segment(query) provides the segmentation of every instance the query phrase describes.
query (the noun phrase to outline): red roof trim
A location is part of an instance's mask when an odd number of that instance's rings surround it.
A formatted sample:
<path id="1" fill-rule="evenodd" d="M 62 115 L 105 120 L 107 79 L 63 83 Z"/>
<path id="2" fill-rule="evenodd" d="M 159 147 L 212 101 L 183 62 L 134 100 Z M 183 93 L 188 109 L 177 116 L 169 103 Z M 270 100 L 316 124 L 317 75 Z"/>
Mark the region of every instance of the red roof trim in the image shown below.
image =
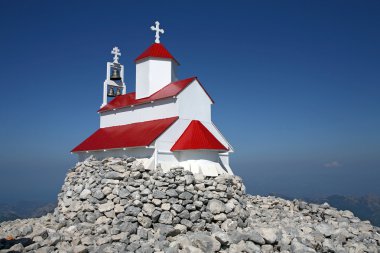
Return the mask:
<path id="1" fill-rule="evenodd" d="M 105 106 L 98 110 L 98 112 L 102 112 L 109 111 L 115 109 L 120 109 L 128 106 L 145 104 L 150 102 L 175 96 L 177 96 L 189 85 L 196 79 L 200 85 L 212 102 L 214 102 L 207 92 L 203 86 L 196 77 L 192 77 L 186 79 L 180 80 L 169 84 L 162 88 L 158 91 L 148 97 L 139 99 L 135 99 L 135 92 L 128 93 L 117 97 L 112 100 Z"/>
<path id="2" fill-rule="evenodd" d="M 135 123 L 111 127 L 101 128 L 96 131 L 90 136 L 71 151 L 72 152 L 95 151 L 100 150 L 119 149 L 123 148 L 140 147 L 149 146 L 175 122 L 179 117 L 171 117 L 173 118 L 168 118 Z"/>
<path id="3" fill-rule="evenodd" d="M 158 58 L 171 59 L 173 60 L 179 65 L 178 61 L 174 58 L 172 54 L 165 48 L 163 44 L 159 43 L 154 43 L 149 47 L 140 55 L 135 59 L 135 62 L 142 60 L 146 58 L 151 58 L 149 57 Z"/>
<path id="4" fill-rule="evenodd" d="M 173 146 L 172 145 L 171 151 L 195 150 L 208 150 L 227 151 L 228 149 L 198 120 L 192 120 L 189 125 L 182 134 Z"/>

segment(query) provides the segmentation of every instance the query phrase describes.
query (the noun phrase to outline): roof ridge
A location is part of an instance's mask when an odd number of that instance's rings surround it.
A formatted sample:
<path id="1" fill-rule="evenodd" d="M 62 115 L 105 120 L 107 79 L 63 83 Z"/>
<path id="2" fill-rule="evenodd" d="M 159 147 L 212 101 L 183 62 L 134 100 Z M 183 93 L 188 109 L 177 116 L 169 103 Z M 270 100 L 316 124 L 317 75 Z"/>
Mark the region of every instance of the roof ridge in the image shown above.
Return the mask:
<path id="1" fill-rule="evenodd" d="M 180 118 L 177 116 L 175 117 L 164 118 L 133 123 L 115 126 L 100 128 L 72 150 L 71 152 L 78 152 L 102 150 L 118 149 L 122 148 L 143 147 L 149 146 Z"/>
<path id="2" fill-rule="evenodd" d="M 194 80 L 198 80 L 196 76 L 174 81 L 166 85 L 148 97 L 137 99 L 135 97 L 136 92 L 132 92 L 116 97 L 104 106 L 97 111 L 102 112 L 109 111 L 114 109 L 118 109 L 134 105 L 138 105 L 148 103 L 152 101 L 156 101 L 156 100 L 168 98 L 172 96 L 176 96 L 180 93 Z M 128 100 L 129 98 L 129 102 L 125 103 L 123 105 L 119 104 L 124 102 L 119 102 L 121 99 Z M 171 85 L 174 89 L 166 91 L 167 94 L 165 94 L 165 89 L 169 89 Z M 209 94 L 205 91 L 207 95 Z M 202 87 L 204 90 L 203 86 Z M 210 98 L 212 101 L 211 97 Z"/>
<path id="3" fill-rule="evenodd" d="M 151 57 L 167 59 L 170 59 L 174 60 L 179 66 L 179 63 L 174 57 L 166 48 L 162 43 L 153 43 L 141 54 L 135 59 L 135 62 Z"/>
<path id="4" fill-rule="evenodd" d="M 174 84 L 185 81 L 185 80 L 196 79 L 198 78 L 196 76 L 192 76 L 194 77 L 191 77 L 175 81 L 176 82 L 172 82 L 166 85 L 148 97 L 151 97 L 157 93 L 161 91 L 168 86 Z"/>

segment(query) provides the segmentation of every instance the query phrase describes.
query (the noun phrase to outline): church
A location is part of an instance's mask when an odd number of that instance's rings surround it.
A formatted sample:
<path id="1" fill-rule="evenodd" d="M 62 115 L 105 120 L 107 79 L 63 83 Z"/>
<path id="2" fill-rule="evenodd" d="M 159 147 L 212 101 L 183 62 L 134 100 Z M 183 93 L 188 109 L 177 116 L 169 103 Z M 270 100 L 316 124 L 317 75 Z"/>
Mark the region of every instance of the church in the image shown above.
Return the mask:
<path id="1" fill-rule="evenodd" d="M 164 30 L 160 28 L 160 24 L 157 20 L 151 30 L 155 32 L 155 42 L 135 59 L 136 69 L 136 82 L 135 92 L 126 93 L 126 86 L 124 80 L 124 66 L 119 63 L 120 51 L 116 46 L 111 52 L 114 56 L 112 62 L 107 62 L 107 72 L 103 87 L 103 102 L 98 112 L 100 116 L 100 128 L 72 150 L 82 161 L 91 156 L 100 159 L 107 157 L 135 157 L 141 160 L 147 168 L 153 169 L 160 167 L 167 172 L 170 168 L 180 166 L 195 173 L 201 173 L 207 176 L 216 176 L 222 174 L 233 174 L 229 164 L 229 154 L 233 152 L 233 148 L 212 121 L 211 116 L 211 107 L 215 103 L 197 77 L 178 79 L 176 71 L 180 64 L 174 56 L 160 42 L 160 34 L 164 34 Z"/>

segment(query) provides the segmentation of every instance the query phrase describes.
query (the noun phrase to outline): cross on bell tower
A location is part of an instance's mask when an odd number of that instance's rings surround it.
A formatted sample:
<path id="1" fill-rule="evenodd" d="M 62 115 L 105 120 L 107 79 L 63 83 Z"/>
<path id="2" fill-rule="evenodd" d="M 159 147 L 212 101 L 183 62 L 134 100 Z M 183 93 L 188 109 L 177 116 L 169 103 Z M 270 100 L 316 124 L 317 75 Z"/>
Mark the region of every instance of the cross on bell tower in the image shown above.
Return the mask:
<path id="1" fill-rule="evenodd" d="M 155 23 L 155 26 L 151 26 L 151 30 L 154 31 L 155 31 L 155 43 L 160 43 L 160 33 L 164 34 L 164 29 L 161 29 L 159 28 L 160 24 L 157 20 Z"/>
<path id="2" fill-rule="evenodd" d="M 120 51 L 118 47 L 114 47 L 111 52 L 111 54 L 112 54 L 114 55 L 113 60 L 114 60 L 113 63 L 119 63 L 118 60 L 121 55 Z"/>

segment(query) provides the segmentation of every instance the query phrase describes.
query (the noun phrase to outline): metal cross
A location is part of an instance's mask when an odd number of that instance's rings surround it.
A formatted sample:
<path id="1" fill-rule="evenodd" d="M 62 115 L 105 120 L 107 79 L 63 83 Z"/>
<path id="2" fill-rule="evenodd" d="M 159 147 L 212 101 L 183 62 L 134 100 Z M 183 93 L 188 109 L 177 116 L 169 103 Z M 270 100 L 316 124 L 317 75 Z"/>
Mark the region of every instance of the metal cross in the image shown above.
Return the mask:
<path id="1" fill-rule="evenodd" d="M 157 20 L 155 23 L 156 26 L 151 26 L 151 30 L 156 32 L 155 37 L 155 43 L 160 43 L 160 33 L 164 34 L 164 29 L 160 29 L 159 26 L 160 24 Z"/>
<path id="2" fill-rule="evenodd" d="M 111 52 L 112 55 L 113 53 L 114 57 L 113 56 L 114 63 L 119 63 L 118 60 L 121 55 L 120 51 L 118 47 L 114 47 Z"/>

